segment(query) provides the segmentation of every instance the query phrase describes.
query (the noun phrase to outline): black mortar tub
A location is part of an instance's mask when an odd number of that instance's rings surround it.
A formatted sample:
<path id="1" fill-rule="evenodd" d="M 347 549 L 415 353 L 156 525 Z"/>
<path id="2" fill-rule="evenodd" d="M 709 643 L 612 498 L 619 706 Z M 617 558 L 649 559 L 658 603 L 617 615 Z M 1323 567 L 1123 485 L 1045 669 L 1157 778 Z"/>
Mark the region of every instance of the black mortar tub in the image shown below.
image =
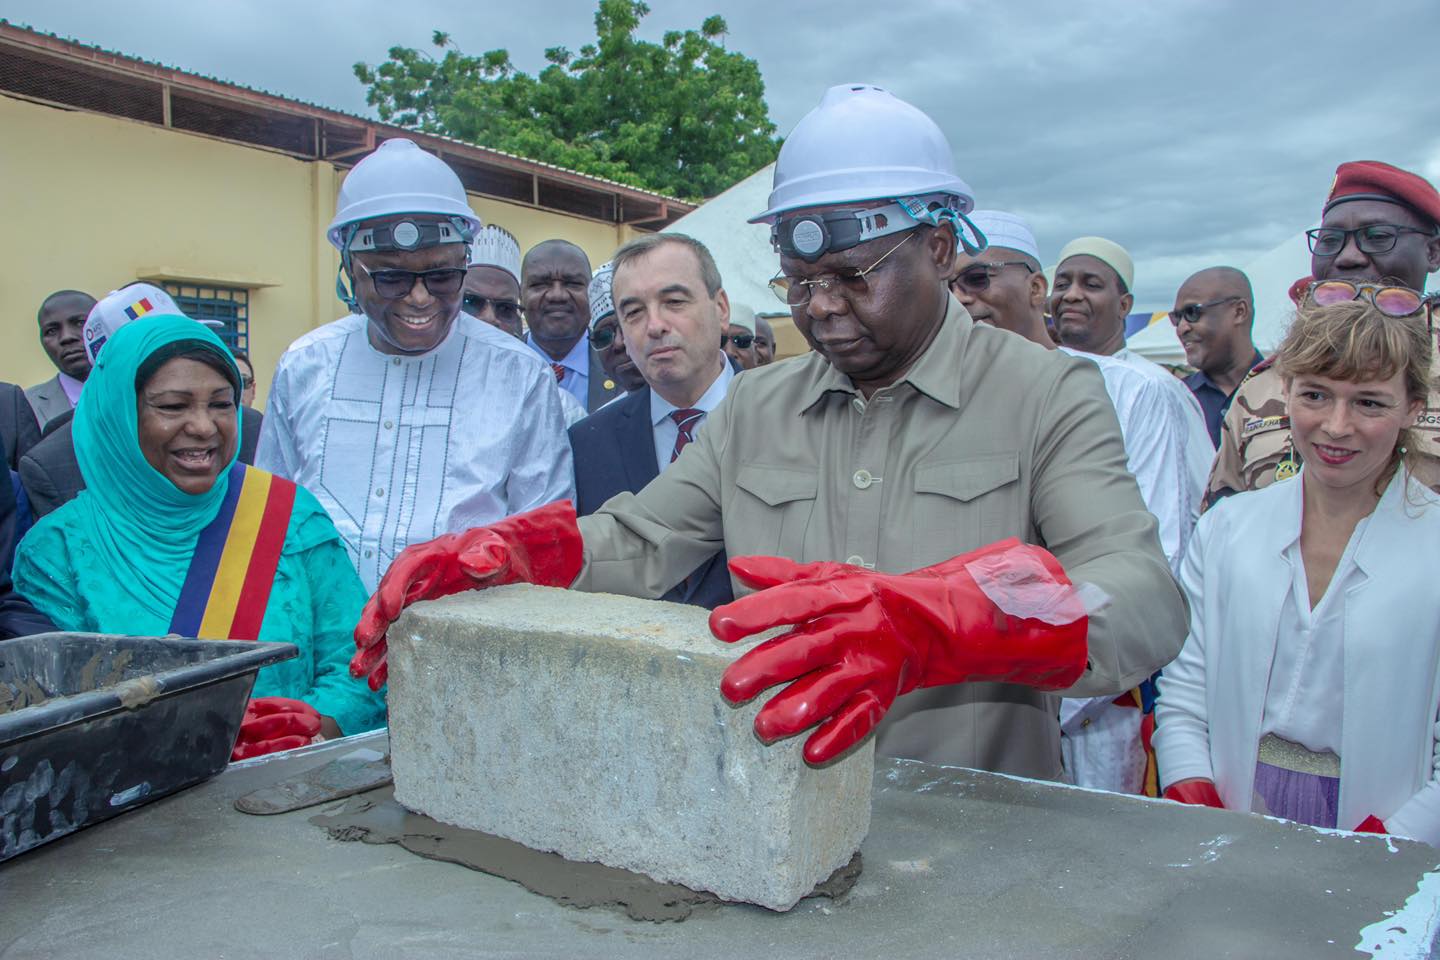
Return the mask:
<path id="1" fill-rule="evenodd" d="M 40 845 L 212 777 L 226 767 L 258 669 L 299 655 L 294 644 L 107 635 L 61 632 L 0 641 L 0 863 Z"/>

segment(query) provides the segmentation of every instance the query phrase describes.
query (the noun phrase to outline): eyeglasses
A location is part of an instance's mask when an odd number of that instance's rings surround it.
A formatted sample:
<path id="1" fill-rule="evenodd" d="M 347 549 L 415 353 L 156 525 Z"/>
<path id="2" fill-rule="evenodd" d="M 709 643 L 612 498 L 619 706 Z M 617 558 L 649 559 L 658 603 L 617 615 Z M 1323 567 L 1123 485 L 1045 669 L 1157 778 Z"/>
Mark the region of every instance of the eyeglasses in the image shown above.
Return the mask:
<path id="1" fill-rule="evenodd" d="M 971 293 L 980 293 L 988 290 L 992 279 L 1006 267 L 1013 266 L 1025 267 L 1027 274 L 1034 272 L 1034 268 L 1024 261 L 1001 261 L 997 262 L 974 263 L 968 266 L 950 281 L 952 287 L 959 286 Z"/>
<path id="2" fill-rule="evenodd" d="M 794 278 L 780 274 L 768 281 L 770 288 L 781 301 L 792 307 L 803 306 L 811 300 L 814 288 L 818 286 L 823 290 L 829 290 L 834 287 L 847 297 L 864 295 L 868 290 L 867 275 L 873 271 L 887 258 L 914 236 L 914 232 L 910 232 L 894 246 L 868 267 L 861 270 L 851 270 L 821 275 L 812 279 Z"/>
<path id="3" fill-rule="evenodd" d="M 721 334 L 721 344 L 722 350 L 729 343 L 733 342 L 738 349 L 749 349 L 755 341 L 755 336 L 752 334 L 743 334 L 735 335 Z"/>
<path id="4" fill-rule="evenodd" d="M 1394 249 L 1401 233 L 1413 233 L 1433 235 L 1433 231 L 1422 230 L 1405 226 L 1390 224 L 1373 224 L 1351 230 L 1335 228 L 1319 228 L 1306 231 L 1310 250 L 1315 256 L 1328 257 L 1338 255 L 1344 248 L 1351 236 L 1355 236 L 1357 247 L 1362 253 L 1371 254 L 1385 253 Z"/>
<path id="5" fill-rule="evenodd" d="M 487 307 L 493 308 L 495 317 L 503 322 L 518 322 L 521 316 L 521 309 L 518 301 L 495 299 L 472 294 L 463 296 L 463 306 L 466 312 L 477 317 L 484 313 Z M 427 284 L 427 288 L 433 295 L 437 292 Z"/>
<path id="6" fill-rule="evenodd" d="M 1172 325 L 1177 327 L 1182 321 L 1192 324 L 1196 324 L 1206 310 L 1212 307 L 1226 303 L 1241 300 L 1240 296 L 1229 296 L 1202 303 L 1192 303 L 1176 310 L 1170 311 L 1168 315 Z"/>
<path id="7" fill-rule="evenodd" d="M 589 341 L 596 350 L 607 350 L 615 341 L 619 335 L 618 324 L 605 324 L 592 329 L 589 334 Z"/>
<path id="8" fill-rule="evenodd" d="M 1309 290 L 1309 297 L 1317 306 L 1326 306 L 1358 299 L 1367 299 L 1382 313 L 1388 316 L 1400 318 L 1411 316 L 1419 312 L 1427 301 L 1420 293 L 1405 287 L 1353 282 L 1342 280 L 1329 280 L 1313 283 Z"/>
<path id="9" fill-rule="evenodd" d="M 423 271 L 412 271 L 397 269 L 371 270 L 359 261 L 352 261 L 371 278 L 377 294 L 386 299 L 400 299 L 407 295 L 413 288 L 417 279 L 422 280 L 426 289 L 431 296 L 438 297 L 452 296 L 461 289 L 466 273 L 466 268 L 439 268 Z"/>

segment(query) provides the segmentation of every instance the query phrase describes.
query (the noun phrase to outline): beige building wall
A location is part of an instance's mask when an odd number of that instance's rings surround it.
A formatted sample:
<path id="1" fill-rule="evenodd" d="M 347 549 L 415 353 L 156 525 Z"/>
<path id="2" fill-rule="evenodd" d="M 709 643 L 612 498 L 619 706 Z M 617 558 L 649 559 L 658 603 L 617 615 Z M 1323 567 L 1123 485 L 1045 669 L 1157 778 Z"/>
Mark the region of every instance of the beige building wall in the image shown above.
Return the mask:
<path id="1" fill-rule="evenodd" d="M 55 289 L 76 288 L 98 297 L 135 278 L 176 280 L 249 288 L 249 341 L 258 379 L 257 404 L 263 405 L 270 376 L 281 353 L 298 336 L 341 315 L 343 307 L 333 294 L 338 255 L 323 237 L 343 174 L 328 162 L 306 161 L 250 147 L 107 116 L 58 109 L 0 96 L 0 207 L 4 213 L 0 239 L 0 379 L 28 386 L 54 376 L 54 369 L 39 345 L 36 314 L 40 302 Z M 582 246 L 596 265 L 637 232 L 630 228 L 473 196 L 470 202 L 486 223 L 498 223 L 516 235 L 524 249 L 544 239 L 563 236 Z"/>

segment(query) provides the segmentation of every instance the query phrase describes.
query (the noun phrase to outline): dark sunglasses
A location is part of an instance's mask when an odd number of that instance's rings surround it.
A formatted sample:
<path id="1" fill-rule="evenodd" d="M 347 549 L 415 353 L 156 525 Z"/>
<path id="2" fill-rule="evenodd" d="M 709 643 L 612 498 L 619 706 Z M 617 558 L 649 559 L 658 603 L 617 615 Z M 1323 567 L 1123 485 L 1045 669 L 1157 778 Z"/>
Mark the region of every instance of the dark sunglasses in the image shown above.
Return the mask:
<path id="1" fill-rule="evenodd" d="M 1401 233 L 1413 233 L 1433 235 L 1433 231 L 1424 230 L 1393 224 L 1374 224 L 1350 230 L 1335 228 L 1319 228 L 1306 231 L 1310 251 L 1315 255 L 1325 257 L 1338 255 L 1343 249 L 1351 236 L 1355 236 L 1357 247 L 1362 253 L 1371 254 L 1385 253 L 1394 249 Z"/>
<path id="2" fill-rule="evenodd" d="M 463 297 L 463 306 L 466 312 L 477 317 L 484 313 L 487 307 L 491 307 L 497 319 L 506 322 L 514 322 L 519 320 L 521 315 L 521 307 L 517 301 L 496 299 L 470 294 Z M 431 288 L 432 294 L 436 292 Z"/>
<path id="3" fill-rule="evenodd" d="M 951 280 L 952 287 L 957 285 L 972 293 L 980 293 L 988 290 L 992 279 L 1006 267 L 1013 266 L 1023 266 L 1027 273 L 1034 273 L 1033 267 L 1023 261 L 1003 261 L 990 263 L 976 263 L 969 266 Z"/>
<path id="4" fill-rule="evenodd" d="M 618 324 L 607 323 L 591 330 L 588 336 L 591 344 L 596 350 L 604 350 L 610 348 L 615 342 L 619 335 Z"/>
<path id="5" fill-rule="evenodd" d="M 755 339 L 754 334 L 742 334 L 731 336 L 727 334 L 721 334 L 721 344 L 722 350 L 729 342 L 733 342 L 738 349 L 749 349 L 752 345 Z"/>
<path id="6" fill-rule="evenodd" d="M 1419 312 L 1425 304 L 1425 298 L 1418 292 L 1405 287 L 1353 282 L 1342 280 L 1330 280 L 1313 283 L 1308 291 L 1311 299 L 1317 306 L 1326 306 L 1358 299 L 1367 299 L 1382 313 L 1391 317 L 1401 318 L 1411 316 Z"/>
<path id="7" fill-rule="evenodd" d="M 1179 309 L 1170 311 L 1168 315 L 1171 323 L 1177 327 L 1183 321 L 1193 324 L 1197 323 L 1206 310 L 1218 305 L 1243 299 L 1238 296 L 1229 296 L 1202 303 L 1191 303 Z"/>
<path id="8" fill-rule="evenodd" d="M 466 274 L 466 268 L 438 268 L 425 271 L 412 271 L 397 269 L 371 270 L 357 260 L 355 264 L 371 278 L 377 294 L 386 299 L 400 299 L 410 293 L 417 280 L 421 280 L 430 295 L 436 297 L 451 296 L 460 291 Z"/>

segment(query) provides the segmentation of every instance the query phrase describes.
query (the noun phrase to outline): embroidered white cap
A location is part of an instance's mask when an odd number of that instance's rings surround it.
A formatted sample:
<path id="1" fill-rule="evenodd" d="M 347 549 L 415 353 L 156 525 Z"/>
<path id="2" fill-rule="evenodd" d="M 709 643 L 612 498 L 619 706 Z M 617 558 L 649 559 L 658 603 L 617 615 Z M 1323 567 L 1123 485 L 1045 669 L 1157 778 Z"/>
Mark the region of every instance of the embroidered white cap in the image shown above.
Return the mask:
<path id="1" fill-rule="evenodd" d="M 492 266 L 510 273 L 519 283 L 521 271 L 521 253 L 518 240 L 506 230 L 492 223 L 479 229 L 471 246 L 470 266 Z"/>

